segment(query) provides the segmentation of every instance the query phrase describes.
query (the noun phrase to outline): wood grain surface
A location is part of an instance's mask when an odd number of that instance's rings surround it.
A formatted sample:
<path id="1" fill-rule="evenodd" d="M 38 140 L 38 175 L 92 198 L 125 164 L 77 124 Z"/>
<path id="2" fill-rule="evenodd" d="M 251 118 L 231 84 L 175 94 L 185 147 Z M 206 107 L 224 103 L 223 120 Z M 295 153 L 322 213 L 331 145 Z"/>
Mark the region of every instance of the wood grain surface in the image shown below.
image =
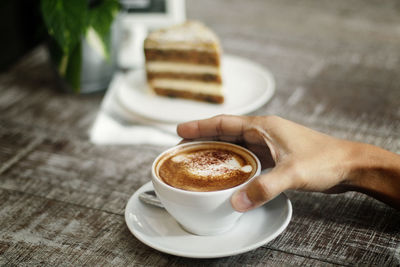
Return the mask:
<path id="1" fill-rule="evenodd" d="M 98 111 L 103 94 L 85 95 L 71 95 L 60 91 L 45 49 L 41 45 L 5 72 L 0 74 L 0 265 L 9 266 L 267 266 L 400 266 L 400 212 L 362 194 L 351 192 L 335 195 L 291 191 L 287 193 L 293 204 L 293 217 L 287 229 L 273 241 L 251 252 L 226 258 L 197 260 L 167 255 L 144 245 L 128 231 L 123 214 L 127 200 L 140 186 L 149 181 L 151 164 L 156 155 L 166 148 L 152 145 L 99 146 L 88 142 L 88 132 Z M 303 0 L 199 1 L 189 0 L 187 4 L 187 18 L 201 20 L 217 32 L 221 39 L 224 52 L 248 58 L 270 70 L 276 78 L 276 95 L 253 115 L 276 114 L 337 137 L 374 144 L 400 154 L 400 4 L 396 1 L 357 0 L 319 1 Z"/>

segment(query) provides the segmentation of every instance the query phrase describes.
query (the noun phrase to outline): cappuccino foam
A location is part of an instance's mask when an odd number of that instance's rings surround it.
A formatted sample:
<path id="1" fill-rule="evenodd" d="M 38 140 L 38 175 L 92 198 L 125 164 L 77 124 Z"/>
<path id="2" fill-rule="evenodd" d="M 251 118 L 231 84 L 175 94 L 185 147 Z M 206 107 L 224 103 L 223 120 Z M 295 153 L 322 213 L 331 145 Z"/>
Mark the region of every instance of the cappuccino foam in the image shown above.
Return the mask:
<path id="1" fill-rule="evenodd" d="M 174 187 L 191 191 L 211 191 L 227 189 L 241 184 L 249 179 L 255 172 L 256 167 L 254 159 L 245 151 L 232 146 L 220 144 L 196 145 L 174 151 L 162 158 L 158 164 L 158 175 L 164 182 Z"/>

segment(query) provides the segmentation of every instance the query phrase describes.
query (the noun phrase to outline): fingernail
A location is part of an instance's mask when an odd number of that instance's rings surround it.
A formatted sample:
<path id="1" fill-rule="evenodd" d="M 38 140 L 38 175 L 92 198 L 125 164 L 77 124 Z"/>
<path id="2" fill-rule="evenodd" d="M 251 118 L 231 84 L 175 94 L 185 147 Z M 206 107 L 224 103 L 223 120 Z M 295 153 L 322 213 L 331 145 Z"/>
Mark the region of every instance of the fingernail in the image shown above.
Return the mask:
<path id="1" fill-rule="evenodd" d="M 244 191 L 240 191 L 234 195 L 232 203 L 235 210 L 242 212 L 246 211 L 252 207 L 253 205 L 253 204 L 248 197 L 246 192 Z"/>

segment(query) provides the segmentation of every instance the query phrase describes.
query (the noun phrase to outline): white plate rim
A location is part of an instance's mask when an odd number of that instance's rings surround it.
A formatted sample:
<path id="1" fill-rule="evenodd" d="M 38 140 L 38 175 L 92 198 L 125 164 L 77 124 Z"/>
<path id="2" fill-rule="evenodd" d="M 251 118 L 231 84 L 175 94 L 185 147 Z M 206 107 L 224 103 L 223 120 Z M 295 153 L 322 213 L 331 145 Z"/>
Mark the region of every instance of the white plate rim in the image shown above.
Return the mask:
<path id="1" fill-rule="evenodd" d="M 265 88 L 263 92 L 254 102 L 238 107 L 226 109 L 224 105 L 218 106 L 214 104 L 204 103 L 182 99 L 169 99 L 165 97 L 158 96 L 154 94 L 152 97 L 163 99 L 162 101 L 174 101 L 179 104 L 179 101 L 190 101 L 193 106 L 207 104 L 213 109 L 221 107 L 219 112 L 210 111 L 206 114 L 193 119 L 198 119 L 212 116 L 220 114 L 243 115 L 255 111 L 269 101 L 273 96 L 275 92 L 275 80 L 272 74 L 268 69 L 261 65 L 246 58 L 228 54 L 223 55 L 223 63 L 230 60 L 252 69 L 265 80 Z M 144 72 L 144 68 L 140 68 L 122 75 L 121 83 L 117 89 L 117 100 L 127 111 L 144 117 L 152 120 L 173 123 L 178 123 L 190 120 L 189 118 L 181 119 L 175 119 L 167 118 L 161 114 L 154 115 L 158 113 L 150 113 L 134 106 L 127 102 L 130 97 L 125 97 L 128 95 L 133 93 L 128 90 L 135 90 L 135 89 L 126 84 L 127 79 L 132 75 Z"/>
<path id="2" fill-rule="evenodd" d="M 183 252 L 168 248 L 152 243 L 141 234 L 136 231 L 129 221 L 129 215 L 130 207 L 132 207 L 137 200 L 140 193 L 146 190 L 151 190 L 153 187 L 152 182 L 150 181 L 140 187 L 129 199 L 126 205 L 124 214 L 125 216 L 125 222 L 128 228 L 133 235 L 139 240 L 143 243 L 152 248 L 165 253 L 172 255 L 184 257 L 189 258 L 203 258 L 205 259 L 218 258 L 236 255 L 248 252 L 264 245 L 271 241 L 281 234 L 287 227 L 291 220 L 292 214 L 292 205 L 290 199 L 283 193 L 277 196 L 279 197 L 283 196 L 287 209 L 287 213 L 285 219 L 279 228 L 273 234 L 262 240 L 246 247 L 228 252 L 203 253 Z M 242 215 L 246 217 L 246 214 Z M 204 239 L 204 236 L 200 237 Z"/>

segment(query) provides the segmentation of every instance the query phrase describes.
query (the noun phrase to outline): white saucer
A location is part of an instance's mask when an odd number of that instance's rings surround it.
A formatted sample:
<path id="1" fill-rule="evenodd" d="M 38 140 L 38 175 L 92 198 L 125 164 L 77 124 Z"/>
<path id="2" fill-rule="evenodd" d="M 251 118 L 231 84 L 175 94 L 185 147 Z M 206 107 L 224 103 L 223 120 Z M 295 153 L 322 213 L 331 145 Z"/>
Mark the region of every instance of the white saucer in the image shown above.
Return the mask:
<path id="1" fill-rule="evenodd" d="M 171 98 L 158 96 L 151 92 L 148 87 L 144 69 L 133 71 L 124 76 L 124 81 L 118 89 L 117 97 L 123 106 L 130 111 L 153 120 L 169 122 L 181 122 L 185 121 L 205 118 L 220 114 L 225 114 L 242 115 L 256 110 L 268 101 L 274 93 L 275 87 L 274 79 L 270 72 L 263 67 L 249 60 L 230 55 L 225 55 L 222 60 L 222 75 L 225 93 L 225 103 L 220 105 L 182 99 Z"/>
<path id="2" fill-rule="evenodd" d="M 199 236 L 191 234 L 182 229 L 179 225 L 164 209 L 155 207 L 142 203 L 138 198 L 139 194 L 144 191 L 153 190 L 152 182 L 148 182 L 135 192 L 129 200 L 125 210 L 125 217 L 126 223 L 131 232 L 141 241 L 147 245 L 159 251 L 174 255 L 193 258 L 216 258 L 234 255 L 250 251 L 259 247 L 269 242 L 282 233 L 289 223 L 292 215 L 292 208 L 290 200 L 283 193 L 268 203 L 261 207 L 246 213 L 242 216 L 236 226 L 230 231 L 221 235 L 211 236 Z"/>

